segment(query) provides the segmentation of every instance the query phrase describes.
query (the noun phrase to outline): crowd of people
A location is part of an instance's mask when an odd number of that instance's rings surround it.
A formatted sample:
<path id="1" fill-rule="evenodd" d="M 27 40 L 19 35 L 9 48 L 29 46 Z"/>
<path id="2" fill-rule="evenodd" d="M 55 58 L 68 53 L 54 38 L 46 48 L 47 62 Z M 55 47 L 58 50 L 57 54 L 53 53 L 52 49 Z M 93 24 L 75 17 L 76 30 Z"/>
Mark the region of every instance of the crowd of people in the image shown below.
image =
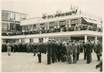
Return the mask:
<path id="1" fill-rule="evenodd" d="M 48 52 L 47 56 L 49 60 L 49 61 L 46 62 L 49 64 L 52 62 L 53 63 L 58 61 L 62 61 L 62 62 L 66 61 L 71 64 L 72 63 L 77 63 L 78 59 L 79 61 L 79 56 L 82 51 L 84 54 L 84 61 L 85 59 L 87 64 L 88 64 L 92 62 L 92 57 L 91 53 L 94 51 L 95 52 L 97 56 L 97 60 L 100 61 L 100 57 L 102 52 L 102 45 L 99 41 L 96 45 L 95 43 L 90 41 L 89 39 L 89 41 L 85 43 L 80 41 L 74 41 L 76 40 L 72 41 L 64 42 L 63 43 L 55 41 L 56 40 L 50 40 L 47 44 L 47 54 Z"/>
<path id="2" fill-rule="evenodd" d="M 38 62 L 41 63 L 42 53 L 47 54 L 47 63 L 48 65 L 56 62 L 66 62 L 70 64 L 74 64 L 78 62 L 76 61 L 79 61 L 80 53 L 84 53 L 83 59 L 86 60 L 86 63 L 89 64 L 92 62 L 92 52 L 95 52 L 96 54 L 97 60 L 100 61 L 101 61 L 102 51 L 102 44 L 99 40 L 97 43 L 93 42 L 90 40 L 88 40 L 85 44 L 83 41 L 79 41 L 73 40 L 74 41 L 68 40 L 66 43 L 65 41 L 63 42 L 54 40 L 50 40 L 46 43 L 40 43 L 36 44 L 32 43 L 26 44 L 16 44 L 12 45 L 14 44 L 11 45 L 7 43 L 5 46 L 6 46 L 9 57 L 11 54 L 11 50 L 12 48 L 12 52 L 33 52 L 33 55 L 36 56 L 37 54 L 38 58 Z M 96 67 L 97 69 L 99 65 L 98 65 Z M 101 63 L 100 65 L 102 65 L 102 61 Z M 101 69 L 102 72 L 102 67 Z M 99 66 L 101 67 L 103 66 Z"/>

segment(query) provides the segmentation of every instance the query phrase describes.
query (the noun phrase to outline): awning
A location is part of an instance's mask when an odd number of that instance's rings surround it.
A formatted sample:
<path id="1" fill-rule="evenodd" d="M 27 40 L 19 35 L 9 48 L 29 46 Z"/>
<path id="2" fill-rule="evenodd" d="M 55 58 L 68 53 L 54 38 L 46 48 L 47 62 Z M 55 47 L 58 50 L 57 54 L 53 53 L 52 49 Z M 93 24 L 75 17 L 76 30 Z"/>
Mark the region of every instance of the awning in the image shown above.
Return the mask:
<path id="1" fill-rule="evenodd" d="M 94 18 L 83 17 L 86 22 L 97 24 L 101 24 L 101 21 L 100 20 L 92 19 Z"/>

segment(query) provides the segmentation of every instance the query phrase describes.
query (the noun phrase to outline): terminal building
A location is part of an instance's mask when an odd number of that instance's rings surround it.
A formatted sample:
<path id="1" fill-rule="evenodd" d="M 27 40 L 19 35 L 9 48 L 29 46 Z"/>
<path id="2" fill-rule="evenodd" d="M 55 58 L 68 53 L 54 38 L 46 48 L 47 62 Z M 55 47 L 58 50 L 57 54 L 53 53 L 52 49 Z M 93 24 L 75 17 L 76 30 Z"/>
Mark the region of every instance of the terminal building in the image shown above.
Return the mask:
<path id="1" fill-rule="evenodd" d="M 77 9 L 71 9 L 70 11 L 66 12 L 62 12 L 58 11 L 54 14 L 50 14 L 48 15 L 44 14 L 42 17 L 32 18 L 26 19 L 26 14 L 20 14 L 20 17 L 19 22 L 15 20 L 17 19 L 15 17 L 13 22 L 9 22 L 7 19 L 6 21 L 4 20 L 8 17 L 6 16 L 10 17 L 8 18 L 12 17 L 5 14 L 2 13 L 2 42 L 4 43 L 8 42 L 13 43 L 37 43 L 41 42 L 45 43 L 46 42 L 50 39 L 60 40 L 60 41 L 77 40 L 81 40 L 85 42 L 90 39 L 91 40 L 96 42 L 97 44 L 97 40 L 103 41 L 102 40 L 102 35 L 103 29 L 102 27 L 103 23 L 101 18 L 89 15 L 83 13 Z M 17 14 L 19 13 L 14 13 Z M 5 22 L 7 23 L 4 23 Z M 12 24 L 13 23 L 15 24 Z M 9 25 L 11 26 L 8 26 Z M 13 25 L 15 26 L 12 26 Z"/>
<path id="2" fill-rule="evenodd" d="M 13 35 L 20 34 L 22 32 L 21 23 L 21 21 L 26 19 L 27 18 L 27 14 L 17 12 L 5 10 L 2 10 L 1 13 L 1 24 L 2 28 L 1 26 L 2 34 L 1 32 L 2 36 L 3 37 L 8 36 L 8 38 L 9 38 L 10 35 L 15 34 Z M 15 41 L 13 39 L 2 39 L 2 42 L 5 43 L 8 41 L 13 40 L 11 41 Z"/>

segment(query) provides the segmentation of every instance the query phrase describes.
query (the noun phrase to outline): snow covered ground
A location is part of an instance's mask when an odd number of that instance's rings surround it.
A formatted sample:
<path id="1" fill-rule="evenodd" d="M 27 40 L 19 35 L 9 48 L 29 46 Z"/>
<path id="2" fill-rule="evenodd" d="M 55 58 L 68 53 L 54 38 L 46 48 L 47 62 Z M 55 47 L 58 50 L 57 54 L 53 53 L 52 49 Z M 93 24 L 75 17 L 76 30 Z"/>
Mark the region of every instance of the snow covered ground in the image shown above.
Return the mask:
<path id="1" fill-rule="evenodd" d="M 10 56 L 7 55 L 7 53 L 2 53 L 1 58 L 2 56 L 2 72 L 97 72 L 100 70 L 96 69 L 95 68 L 96 64 L 98 64 L 97 60 L 96 62 L 96 57 L 95 53 L 92 53 L 93 57 L 92 57 L 93 59 L 91 64 L 86 64 L 86 61 L 83 60 L 83 53 L 80 54 L 80 60 L 76 63 L 78 64 L 66 64 L 68 63 L 64 62 L 65 63 L 59 62 L 49 65 L 47 65 L 47 59 L 46 54 L 42 54 L 42 63 L 38 63 L 37 58 L 37 56 L 33 56 L 33 54 L 31 53 L 12 53 L 12 55 Z"/>

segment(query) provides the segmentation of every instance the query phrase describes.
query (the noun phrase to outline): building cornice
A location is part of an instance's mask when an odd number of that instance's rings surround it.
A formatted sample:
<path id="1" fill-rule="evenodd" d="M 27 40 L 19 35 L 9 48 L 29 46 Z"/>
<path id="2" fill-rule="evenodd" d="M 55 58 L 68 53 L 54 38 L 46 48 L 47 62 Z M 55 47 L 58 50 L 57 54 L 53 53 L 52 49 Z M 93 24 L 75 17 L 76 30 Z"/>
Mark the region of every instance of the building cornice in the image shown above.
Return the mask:
<path id="1" fill-rule="evenodd" d="M 29 38 L 36 38 L 49 37 L 59 37 L 62 36 L 60 37 L 65 36 L 76 36 L 74 37 L 82 36 L 86 36 L 84 35 L 90 36 L 94 36 L 92 37 L 97 36 L 101 37 L 102 36 L 102 32 L 90 31 L 86 31 L 88 30 L 84 31 L 77 31 L 65 32 L 51 33 L 37 34 L 26 35 L 22 35 L 8 36 L 2 36 L 2 39 L 16 39 Z"/>

